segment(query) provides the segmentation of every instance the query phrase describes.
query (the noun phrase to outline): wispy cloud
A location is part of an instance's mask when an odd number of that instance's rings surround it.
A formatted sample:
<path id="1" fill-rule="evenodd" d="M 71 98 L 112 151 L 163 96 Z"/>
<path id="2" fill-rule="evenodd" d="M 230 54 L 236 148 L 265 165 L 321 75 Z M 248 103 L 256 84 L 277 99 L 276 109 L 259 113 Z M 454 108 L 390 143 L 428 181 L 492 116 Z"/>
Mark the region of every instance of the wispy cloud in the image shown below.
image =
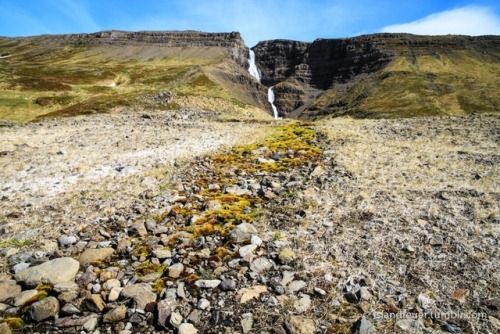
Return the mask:
<path id="1" fill-rule="evenodd" d="M 89 5 L 86 1 L 80 0 L 57 0 L 52 2 L 54 7 L 62 16 L 62 21 L 73 27 L 77 27 L 83 32 L 93 31 L 97 31 L 101 29 L 100 25 L 96 21 L 91 14 L 89 10 Z"/>
<path id="2" fill-rule="evenodd" d="M 384 32 L 400 32 L 424 35 L 439 35 L 456 34 L 476 36 L 479 35 L 500 35 L 500 17 L 493 12 L 490 8 L 486 7 L 467 6 L 465 7 L 454 9 L 433 14 L 418 20 L 409 23 L 386 26 L 381 30 Z"/>

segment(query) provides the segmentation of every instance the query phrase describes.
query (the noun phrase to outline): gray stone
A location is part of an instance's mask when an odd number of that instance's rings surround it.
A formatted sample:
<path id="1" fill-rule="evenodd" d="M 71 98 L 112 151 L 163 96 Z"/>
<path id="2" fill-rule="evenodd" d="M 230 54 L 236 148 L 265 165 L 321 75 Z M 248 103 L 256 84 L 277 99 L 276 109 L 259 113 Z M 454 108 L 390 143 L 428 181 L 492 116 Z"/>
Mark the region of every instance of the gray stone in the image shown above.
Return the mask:
<path id="1" fill-rule="evenodd" d="M 102 286 L 104 290 L 108 290 L 108 291 L 116 287 L 120 287 L 121 285 L 120 281 L 117 279 L 114 278 L 110 279 L 105 282 L 104 282 L 103 286 Z"/>
<path id="2" fill-rule="evenodd" d="M 198 309 L 205 310 L 210 307 L 210 301 L 204 298 L 202 298 L 198 300 L 197 307 Z"/>
<path id="3" fill-rule="evenodd" d="M 29 318 L 35 322 L 39 322 L 57 315 L 59 311 L 59 304 L 58 300 L 54 297 L 50 296 L 40 301 L 33 303 L 29 311 Z"/>
<path id="4" fill-rule="evenodd" d="M 77 238 L 74 236 L 67 236 L 63 235 L 58 238 L 59 245 L 63 246 L 75 244 L 77 242 Z"/>
<path id="5" fill-rule="evenodd" d="M 11 281 L 0 281 L 0 302 L 3 302 L 8 300 L 14 298 L 20 294 L 22 290 L 21 286 L 17 285 L 15 281 L 9 280 Z"/>
<path id="6" fill-rule="evenodd" d="M 134 234 L 140 236 L 146 236 L 148 233 L 143 220 L 139 220 L 132 224 L 130 231 Z"/>
<path id="7" fill-rule="evenodd" d="M 104 309 L 105 305 L 104 301 L 103 301 L 101 296 L 98 294 L 93 294 L 88 297 L 84 299 L 81 305 L 82 309 L 95 313 L 99 313 Z"/>
<path id="8" fill-rule="evenodd" d="M 79 261 L 82 266 L 85 266 L 92 263 L 104 260 L 115 253 L 113 248 L 97 248 L 95 249 L 86 249 L 80 256 Z"/>
<path id="9" fill-rule="evenodd" d="M 16 280 L 23 282 L 30 287 L 34 287 L 42 283 L 48 283 L 54 285 L 63 282 L 74 281 L 76 275 L 79 269 L 79 263 L 75 260 L 68 257 L 59 258 L 40 264 L 40 265 L 28 268 L 19 272 L 15 276 Z"/>
<path id="10" fill-rule="evenodd" d="M 241 258 L 245 258 L 247 255 L 251 254 L 257 249 L 257 245 L 251 244 L 247 245 L 242 247 L 240 247 L 239 251 L 238 251 Z"/>
<path id="11" fill-rule="evenodd" d="M 175 310 L 176 309 L 178 305 L 175 299 L 173 298 L 169 298 L 162 300 L 157 303 L 158 319 L 158 324 L 161 326 L 166 327 L 167 325 L 167 320 Z"/>
<path id="12" fill-rule="evenodd" d="M 309 295 L 305 294 L 303 294 L 295 304 L 295 311 L 300 314 L 300 313 L 304 313 L 310 309 L 311 305 L 311 300 Z"/>
<path id="13" fill-rule="evenodd" d="M 57 297 L 59 301 L 66 303 L 70 302 L 74 300 L 78 297 L 78 292 L 76 291 L 70 291 L 68 292 L 64 292 L 62 293 Z"/>
<path id="14" fill-rule="evenodd" d="M 196 286 L 201 288 L 205 288 L 209 289 L 210 288 L 214 288 L 218 286 L 221 282 L 221 281 L 216 279 L 214 280 L 197 280 L 195 283 Z"/>
<path id="15" fill-rule="evenodd" d="M 172 278 L 177 278 L 181 275 L 184 270 L 184 265 L 181 263 L 177 263 L 172 265 L 168 268 L 168 276 Z"/>
<path id="16" fill-rule="evenodd" d="M 169 323 L 174 327 L 177 328 L 181 325 L 183 318 L 181 314 L 177 312 L 173 312 L 171 315 Z"/>
<path id="17" fill-rule="evenodd" d="M 93 319 L 97 319 L 97 315 L 93 314 L 86 316 L 77 318 L 71 317 L 73 316 L 60 318 L 55 320 L 54 325 L 57 327 L 69 327 L 82 326 Z"/>
<path id="18" fill-rule="evenodd" d="M 420 330 L 420 325 L 418 321 L 414 319 L 401 319 L 396 322 L 395 326 L 400 330 L 404 332 L 415 333 L 419 332 Z"/>
<path id="19" fill-rule="evenodd" d="M 77 307 L 70 303 L 67 303 L 62 307 L 61 312 L 68 315 L 78 314 L 82 312 L 77 308 Z"/>
<path id="20" fill-rule="evenodd" d="M 113 309 L 106 313 L 103 317 L 103 322 L 106 323 L 111 323 L 120 321 L 125 319 L 126 318 L 127 308 L 125 305 L 119 305 L 119 306 Z"/>
<path id="21" fill-rule="evenodd" d="M 186 292 L 184 286 L 185 288 L 185 283 L 183 282 L 179 282 L 177 287 L 177 291 L 176 292 L 178 297 L 181 298 L 187 298 Z"/>
<path id="22" fill-rule="evenodd" d="M 69 282 L 62 282 L 55 285 L 53 289 L 56 293 L 62 293 L 74 291 L 78 291 L 79 289 L 79 285 L 72 281 L 67 281 Z"/>
<path id="23" fill-rule="evenodd" d="M 431 246 L 442 246 L 444 241 L 442 236 L 436 235 L 431 238 L 430 243 Z"/>
<path id="24" fill-rule="evenodd" d="M 256 235 L 252 235 L 251 238 L 251 244 L 253 244 L 257 246 L 261 246 L 263 244 L 263 240 L 259 237 Z"/>
<path id="25" fill-rule="evenodd" d="M 372 334 L 376 333 L 375 327 L 373 326 L 369 320 L 364 317 L 361 317 L 355 325 L 356 326 L 356 330 L 355 333 L 360 334 Z"/>
<path id="26" fill-rule="evenodd" d="M 286 328 L 290 334 L 314 334 L 315 330 L 315 326 L 314 321 L 303 316 L 297 315 L 293 315 L 289 318 L 291 319 L 285 323 Z"/>
<path id="27" fill-rule="evenodd" d="M 238 225 L 231 231 L 230 236 L 230 238 L 233 243 L 243 243 L 251 240 L 252 235 L 258 234 L 257 233 L 257 231 L 254 226 L 248 223 L 242 223 Z"/>
<path id="28" fill-rule="evenodd" d="M 372 297 L 372 296 L 367 287 L 361 287 L 361 288 L 359 292 L 359 296 L 361 300 L 363 300 L 367 301 L 371 299 Z"/>
<path id="29" fill-rule="evenodd" d="M 108 301 L 110 302 L 114 302 L 114 301 L 118 300 L 119 297 L 123 289 L 124 288 L 118 287 L 112 287 L 108 295 Z"/>
<path id="30" fill-rule="evenodd" d="M 170 250 L 164 249 L 155 249 L 154 251 L 153 249 L 153 253 L 158 259 L 162 259 L 171 258 L 172 256 L 172 254 Z"/>
<path id="31" fill-rule="evenodd" d="M 288 288 L 291 293 L 295 293 L 300 291 L 307 287 L 307 283 L 303 281 L 299 280 L 294 280 L 296 281 L 292 281 L 288 287 Z"/>
<path id="32" fill-rule="evenodd" d="M 260 257 L 256 259 L 251 263 L 250 268 L 253 272 L 260 273 L 267 271 L 274 267 L 274 265 L 275 265 L 273 261 L 265 257 Z"/>
<path id="33" fill-rule="evenodd" d="M 38 295 L 39 292 L 36 290 L 25 290 L 16 296 L 14 300 L 14 306 L 22 306 L 28 301 Z"/>
<path id="34" fill-rule="evenodd" d="M 253 326 L 253 322 L 254 323 L 252 314 L 250 314 L 242 318 L 240 324 L 241 324 L 243 333 L 245 333 L 245 334 L 250 332 Z"/>
<path id="35" fill-rule="evenodd" d="M 186 323 L 184 323 L 180 325 L 178 329 L 178 334 L 194 334 L 198 333 L 198 331 L 192 324 Z"/>
<path id="36" fill-rule="evenodd" d="M 98 323 L 98 317 L 96 316 L 89 316 L 87 321 L 83 324 L 83 328 L 88 332 L 94 331 Z"/>
<path id="37" fill-rule="evenodd" d="M 147 306 L 154 306 L 157 297 L 155 293 L 153 293 L 150 284 L 140 283 L 133 285 L 128 285 L 122 290 L 121 295 L 126 298 L 132 298 L 136 303 L 138 309 L 146 310 Z"/>
<path id="38" fill-rule="evenodd" d="M 225 279 L 221 282 L 220 287 L 220 289 L 224 291 L 232 291 L 236 290 L 236 281 L 235 281 L 231 279 Z"/>
<path id="39" fill-rule="evenodd" d="M 29 268 L 30 264 L 25 262 L 22 262 L 15 265 L 11 268 L 14 273 L 15 274 L 16 274 L 21 271 L 25 269 Z"/>

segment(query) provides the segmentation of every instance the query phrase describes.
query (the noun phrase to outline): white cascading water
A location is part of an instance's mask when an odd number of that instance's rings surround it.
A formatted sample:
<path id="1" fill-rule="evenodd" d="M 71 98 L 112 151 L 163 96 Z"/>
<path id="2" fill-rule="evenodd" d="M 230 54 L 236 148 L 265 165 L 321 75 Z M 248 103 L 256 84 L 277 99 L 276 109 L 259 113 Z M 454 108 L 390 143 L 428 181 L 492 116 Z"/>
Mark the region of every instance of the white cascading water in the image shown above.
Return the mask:
<path id="1" fill-rule="evenodd" d="M 270 87 L 268 90 L 268 100 L 271 105 L 273 112 L 274 118 L 277 119 L 278 119 L 278 112 L 277 108 L 274 104 L 275 97 L 273 89 L 273 87 Z"/>
<path id="2" fill-rule="evenodd" d="M 249 49 L 249 58 L 248 60 L 249 66 L 248 70 L 250 74 L 254 77 L 260 82 L 260 75 L 257 68 L 255 60 L 255 54 L 253 50 Z M 268 101 L 271 105 L 273 111 L 273 115 L 275 119 L 279 119 L 277 107 L 274 104 L 275 97 L 273 89 L 271 86 L 268 90 Z"/>
<path id="3" fill-rule="evenodd" d="M 258 71 L 258 69 L 255 62 L 255 54 L 253 50 L 249 49 L 249 58 L 248 62 L 249 64 L 249 68 L 248 70 L 250 74 L 254 77 L 260 82 L 260 75 Z"/>

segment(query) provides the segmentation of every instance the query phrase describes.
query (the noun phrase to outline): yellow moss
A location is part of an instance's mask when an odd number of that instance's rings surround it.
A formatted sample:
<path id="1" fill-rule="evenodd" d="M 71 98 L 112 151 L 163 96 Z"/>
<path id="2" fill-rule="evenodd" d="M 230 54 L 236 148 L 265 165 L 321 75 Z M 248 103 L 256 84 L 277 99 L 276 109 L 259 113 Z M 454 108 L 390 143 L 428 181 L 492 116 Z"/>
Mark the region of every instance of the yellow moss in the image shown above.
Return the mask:
<path id="1" fill-rule="evenodd" d="M 14 330 L 18 330 L 24 328 L 25 325 L 23 320 L 21 318 L 15 317 L 10 317 L 12 318 L 7 318 L 3 321 L 8 324 L 10 328 Z"/>
<path id="2" fill-rule="evenodd" d="M 156 280 L 153 285 L 152 290 L 155 293 L 159 293 L 166 287 L 165 282 L 165 278 L 161 278 L 157 280 Z"/>
<path id="3" fill-rule="evenodd" d="M 144 262 L 134 270 L 140 275 L 146 275 L 154 273 L 163 273 L 166 267 L 166 265 L 160 264 L 156 264 L 152 263 L 148 260 Z"/>

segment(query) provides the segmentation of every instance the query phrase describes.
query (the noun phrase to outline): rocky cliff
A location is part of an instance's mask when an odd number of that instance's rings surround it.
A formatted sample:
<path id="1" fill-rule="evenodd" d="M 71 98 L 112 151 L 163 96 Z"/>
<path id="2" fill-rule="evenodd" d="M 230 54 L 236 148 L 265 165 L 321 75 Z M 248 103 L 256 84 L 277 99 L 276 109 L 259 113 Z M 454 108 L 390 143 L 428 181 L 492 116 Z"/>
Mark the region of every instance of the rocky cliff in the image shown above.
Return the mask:
<path id="1" fill-rule="evenodd" d="M 308 117 L 329 114 L 369 114 L 368 106 L 362 104 L 367 98 L 378 99 L 376 86 L 392 76 L 400 79 L 384 86 L 389 90 L 404 86 L 409 94 L 418 94 L 427 106 L 428 113 L 448 112 L 447 107 L 430 106 L 427 100 L 438 98 L 451 82 L 436 83 L 443 77 L 445 82 L 452 77 L 458 81 L 459 91 L 455 97 L 458 101 L 470 100 L 470 96 L 460 91 L 467 77 L 476 77 L 480 87 L 468 87 L 480 90 L 498 106 L 498 95 L 493 87 L 490 91 L 484 87 L 487 83 L 480 70 L 476 65 L 479 61 L 491 67 L 492 73 L 500 74 L 499 66 L 500 40 L 498 36 L 469 37 L 465 36 L 419 36 L 404 34 L 376 34 L 342 39 L 318 39 L 311 43 L 282 40 L 260 42 L 253 49 L 256 54 L 256 61 L 262 74 L 262 84 L 269 86 L 275 86 L 276 104 L 282 116 Z M 416 83 L 426 86 L 440 86 L 431 95 L 413 87 Z M 465 101 L 461 106 L 462 111 L 467 112 L 467 105 Z M 405 96 L 395 96 L 391 98 L 404 100 Z M 405 101 L 400 102 L 405 105 L 412 101 Z M 422 84 L 422 76 L 427 77 Z"/>

